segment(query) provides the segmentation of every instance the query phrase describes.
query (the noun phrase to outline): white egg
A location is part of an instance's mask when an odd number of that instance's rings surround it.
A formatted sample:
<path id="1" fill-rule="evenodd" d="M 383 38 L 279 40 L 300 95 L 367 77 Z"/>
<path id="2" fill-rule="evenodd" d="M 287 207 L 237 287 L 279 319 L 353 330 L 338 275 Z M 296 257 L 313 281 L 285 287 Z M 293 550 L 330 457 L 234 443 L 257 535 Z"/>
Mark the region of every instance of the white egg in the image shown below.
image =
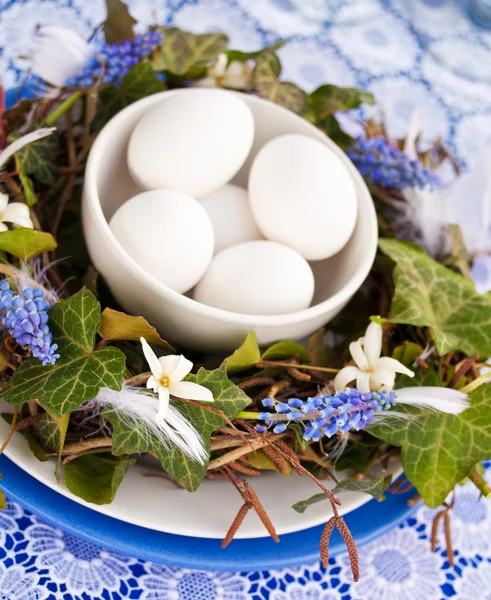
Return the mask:
<path id="1" fill-rule="evenodd" d="M 147 112 L 137 124 L 130 137 L 127 158 L 129 170 L 136 183 L 143 189 L 171 188 L 183 191 L 194 197 L 204 196 L 224 185 L 235 175 L 245 161 L 250 151 L 254 136 L 254 121 L 252 113 L 245 103 L 230 91 L 216 89 L 187 89 L 177 91 Z"/>
<path id="2" fill-rule="evenodd" d="M 195 288 L 194 299 L 204 304 L 237 313 L 260 315 L 276 315 L 296 312 L 307 308 L 312 301 L 314 290 L 314 278 L 310 266 L 304 258 L 294 250 L 279 243 L 263 240 L 247 242 L 225 249 L 214 257 L 207 272 Z"/>
<path id="3" fill-rule="evenodd" d="M 114 235 L 124 249 L 146 272 L 177 292 L 184 293 L 194 286 L 204 274 L 212 259 L 214 248 L 213 226 L 206 212 L 199 202 L 183 192 L 172 190 L 155 190 L 138 194 L 123 204 L 112 217 L 109 224 Z"/>
<path id="4" fill-rule="evenodd" d="M 334 255 L 345 246 L 354 230 L 357 217 L 357 199 L 355 186 L 350 172 L 337 155 L 320 141 L 298 134 L 290 134 L 273 139 L 261 148 L 252 165 L 249 178 L 249 195 L 252 213 L 258 226 L 266 238 L 291 246 L 309 260 L 321 260 Z"/>
<path id="5" fill-rule="evenodd" d="M 249 204 L 247 190 L 232 184 L 228 184 L 223 187 L 199 199 L 212 221 L 215 237 L 215 254 L 231 246 L 248 241 L 264 239 L 253 218 Z"/>

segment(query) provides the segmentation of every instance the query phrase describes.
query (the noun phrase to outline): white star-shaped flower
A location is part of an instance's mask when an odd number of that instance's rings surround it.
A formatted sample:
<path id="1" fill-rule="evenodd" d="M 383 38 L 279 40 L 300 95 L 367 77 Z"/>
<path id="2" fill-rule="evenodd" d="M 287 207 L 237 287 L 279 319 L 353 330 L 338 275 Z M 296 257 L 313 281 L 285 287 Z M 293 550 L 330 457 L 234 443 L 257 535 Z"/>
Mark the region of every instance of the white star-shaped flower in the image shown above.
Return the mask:
<path id="1" fill-rule="evenodd" d="M 0 192 L 0 232 L 6 231 L 8 228 L 5 223 L 12 223 L 22 227 L 33 228 L 33 223 L 30 217 L 28 206 L 19 202 L 9 203 L 8 195 Z"/>
<path id="2" fill-rule="evenodd" d="M 141 337 L 140 339 L 145 357 L 152 373 L 147 382 L 147 388 L 151 389 L 159 395 L 159 409 L 156 417 L 157 421 L 165 421 L 171 395 L 177 398 L 208 402 L 213 402 L 214 398 L 212 392 L 207 388 L 193 382 L 182 381 L 192 371 L 193 363 L 187 359 L 182 355 L 171 355 L 158 358 L 149 345 L 145 338 Z"/>
<path id="3" fill-rule="evenodd" d="M 413 378 L 414 372 L 395 359 L 388 357 L 381 357 L 383 332 L 381 325 L 372 321 L 367 328 L 365 336 L 350 344 L 349 349 L 356 366 L 348 366 L 341 369 L 334 379 L 334 386 L 337 391 L 343 391 L 350 382 L 356 380 L 356 389 L 362 393 L 379 390 L 383 387 L 389 390 L 393 389 L 396 373 L 403 373 Z"/>

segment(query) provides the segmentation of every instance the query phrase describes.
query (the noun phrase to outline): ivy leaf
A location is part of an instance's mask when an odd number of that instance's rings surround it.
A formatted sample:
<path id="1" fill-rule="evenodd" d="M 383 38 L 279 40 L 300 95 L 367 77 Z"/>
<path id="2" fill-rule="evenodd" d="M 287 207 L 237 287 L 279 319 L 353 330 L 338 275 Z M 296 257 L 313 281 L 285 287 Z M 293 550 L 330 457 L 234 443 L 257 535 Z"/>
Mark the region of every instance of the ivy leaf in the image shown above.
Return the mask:
<path id="1" fill-rule="evenodd" d="M 120 87 L 109 85 L 103 88 L 99 95 L 97 112 L 92 123 L 92 127 L 96 130 L 101 128 L 115 115 L 128 105 L 145 97 L 165 90 L 165 85 L 157 76 L 152 67 L 149 63 L 141 63 L 132 68 L 125 76 Z"/>
<path id="2" fill-rule="evenodd" d="M 401 447 L 401 459 L 405 474 L 416 487 L 426 504 L 431 508 L 438 507 L 457 483 L 461 481 L 475 464 L 491 457 L 491 385 L 483 385 L 470 394 L 471 406 L 458 416 L 413 407 L 398 405 L 398 411 L 410 414 L 412 418 L 390 423 L 386 422 L 370 426 L 370 432 L 388 443 Z M 411 380 L 411 385 L 435 385 L 435 373 L 430 372 L 425 378 L 414 377 L 416 381 Z"/>
<path id="3" fill-rule="evenodd" d="M 290 82 L 279 82 L 278 78 L 281 72 L 281 64 L 279 59 L 274 52 L 264 52 L 257 57 L 253 73 L 255 87 L 260 96 L 264 98 L 272 101 L 299 114 L 305 110 L 307 103 L 307 94 L 297 86 Z"/>
<path id="4" fill-rule="evenodd" d="M 260 351 L 255 333 L 251 331 L 247 335 L 245 340 L 241 346 L 230 356 L 225 361 L 227 370 L 230 374 L 239 372 L 254 367 L 261 359 Z"/>
<path id="5" fill-rule="evenodd" d="M 340 481 L 333 490 L 334 495 L 344 491 L 362 492 L 370 495 L 379 502 L 385 500 L 384 491 L 390 486 L 392 479 L 392 475 L 387 475 L 387 476 L 367 481 L 360 481 L 352 479 L 347 479 Z"/>
<path id="6" fill-rule="evenodd" d="M 269 347 L 263 354 L 261 358 L 265 361 L 271 360 L 272 361 L 280 361 L 292 358 L 298 358 L 300 362 L 310 364 L 311 359 L 305 347 L 301 344 L 286 340 L 284 340 L 276 343 Z"/>
<path id="7" fill-rule="evenodd" d="M 340 481 L 332 491 L 335 494 L 345 491 L 350 491 L 366 493 L 370 495 L 379 501 L 385 500 L 383 493 L 389 486 L 392 479 L 391 475 L 369 481 L 362 481 L 347 479 Z M 316 503 L 327 500 L 326 494 L 322 493 L 314 495 L 307 499 L 296 503 L 291 507 L 299 513 L 304 513 L 307 508 Z"/>
<path id="8" fill-rule="evenodd" d="M 491 351 L 491 299 L 476 292 L 473 283 L 435 261 L 416 244 L 389 239 L 380 239 L 379 244 L 382 251 L 397 263 L 394 272 L 395 289 L 390 312 L 389 322 L 430 327 L 434 333 L 438 353 L 442 355 L 455 350 L 460 350 L 469 355 L 476 354 L 487 357 Z"/>
<path id="9" fill-rule="evenodd" d="M 244 62 L 250 60 L 256 59 L 265 53 L 270 52 L 274 52 L 284 46 L 287 41 L 286 39 L 282 39 L 268 46 L 255 51 L 246 52 L 238 50 L 231 49 L 226 52 L 228 63 L 235 61 Z"/>
<path id="10" fill-rule="evenodd" d="M 277 460 L 281 465 L 281 469 L 277 463 L 270 459 L 262 449 L 260 449 L 247 455 L 247 463 L 254 467 L 261 470 L 272 470 L 280 473 L 285 476 L 291 475 L 293 468 L 292 464 L 285 458 L 279 455 L 277 456 Z"/>
<path id="11" fill-rule="evenodd" d="M 204 67 L 216 59 L 218 55 L 226 50 L 228 43 L 228 37 L 222 33 L 195 34 L 173 27 L 171 28 L 162 28 L 163 42 L 153 58 L 153 66 L 155 70 L 168 72 L 174 75 L 185 75 L 193 68 Z"/>
<path id="12" fill-rule="evenodd" d="M 57 136 L 51 135 L 28 144 L 16 152 L 15 156 L 24 174 L 31 175 L 34 179 L 40 183 L 53 186 L 56 180 L 55 177 L 57 170 L 56 160 L 58 156 L 59 148 L 59 141 Z"/>
<path id="13" fill-rule="evenodd" d="M 64 445 L 69 419 L 69 413 L 63 417 L 57 417 L 46 412 L 41 417 L 37 425 L 37 432 L 42 445 L 50 450 L 54 452 L 60 453 Z"/>
<path id="14" fill-rule="evenodd" d="M 127 5 L 120 0 L 106 0 L 106 4 L 107 16 L 103 26 L 105 41 L 109 44 L 116 44 L 128 40 L 133 40 L 135 36 L 134 29 L 134 25 L 138 22 L 130 15 Z"/>
<path id="15" fill-rule="evenodd" d="M 64 481 L 67 488 L 73 493 L 86 501 L 99 505 L 107 504 L 112 502 L 121 483 L 129 468 L 135 463 L 135 459 L 126 459 L 116 458 L 108 454 L 106 455 L 92 455 L 82 456 L 68 462 L 64 467 L 65 473 Z"/>
<path id="16" fill-rule="evenodd" d="M 108 308 L 107 308 L 102 312 L 101 319 L 100 336 L 109 341 L 118 340 L 140 341 L 140 337 L 144 337 L 149 344 L 157 345 L 165 348 L 171 352 L 175 352 L 170 344 L 161 338 L 157 331 L 142 316 L 133 316 Z"/>
<path id="17" fill-rule="evenodd" d="M 361 470 L 367 466 L 369 459 L 369 452 L 368 448 L 365 444 L 351 441 L 348 444 L 341 456 L 336 460 L 336 468 L 338 471 L 349 470 Z"/>
<path id="18" fill-rule="evenodd" d="M 308 100 L 310 108 L 313 110 L 317 120 L 320 121 L 337 111 L 344 111 L 356 108 L 363 103 L 371 105 L 375 104 L 375 99 L 372 93 L 362 90 L 354 88 L 345 88 L 327 84 L 319 87 L 310 94 Z"/>
<path id="19" fill-rule="evenodd" d="M 417 357 L 423 353 L 424 349 L 420 345 L 410 341 L 406 341 L 400 345 L 395 347 L 392 354 L 392 358 L 396 359 L 404 365 L 409 367 L 413 364 Z"/>
<path id="20" fill-rule="evenodd" d="M 25 427 L 21 430 L 19 432 L 26 440 L 28 444 L 29 448 L 33 454 L 39 461 L 44 462 L 48 460 L 45 450 L 40 443 L 38 435 L 34 433 L 32 424 L 31 426 Z M 1 413 L 1 416 L 11 425 L 13 418 L 13 413 Z"/>
<path id="21" fill-rule="evenodd" d="M 27 228 L 20 227 L 12 230 L 6 231 L 0 233 L 0 249 L 23 260 L 29 260 L 44 252 L 49 252 L 55 250 L 57 246 L 56 242 L 52 235 L 48 233 Z"/>
<path id="22" fill-rule="evenodd" d="M 108 347 L 94 350 L 95 336 L 100 327 L 101 320 L 99 304 L 91 292 L 84 288 L 67 300 L 56 304 L 49 310 L 49 324 L 54 340 L 59 346 L 60 357 L 55 365 L 44 366 L 36 359 L 26 360 L 16 371 L 3 394 L 4 399 L 11 404 L 21 404 L 35 398 L 44 408 L 57 417 L 61 417 L 79 407 L 83 402 L 93 399 L 102 386 L 117 390 L 121 390 L 125 365 L 125 356 L 120 350 Z"/>
<path id="23" fill-rule="evenodd" d="M 109 411 L 102 414 L 113 424 L 113 441 L 112 452 L 116 455 L 124 455 L 136 453 L 143 453 L 151 451 L 157 454 L 163 468 L 174 480 L 189 491 L 195 491 L 201 483 L 206 472 L 207 465 L 201 465 L 192 460 L 176 447 L 165 448 L 155 439 L 150 438 L 141 432 L 130 427 L 113 412 Z M 249 397 L 229 380 L 226 373 L 226 366 L 222 365 L 219 369 L 212 371 L 200 369 L 196 375 L 190 375 L 185 379 L 204 386 L 211 390 L 214 396 L 214 402 L 208 406 L 222 411 L 231 420 L 251 402 Z M 219 414 L 210 410 L 206 405 L 200 406 L 183 403 L 179 403 L 179 408 L 202 436 L 206 447 L 209 452 L 211 433 L 223 426 L 226 422 Z"/>

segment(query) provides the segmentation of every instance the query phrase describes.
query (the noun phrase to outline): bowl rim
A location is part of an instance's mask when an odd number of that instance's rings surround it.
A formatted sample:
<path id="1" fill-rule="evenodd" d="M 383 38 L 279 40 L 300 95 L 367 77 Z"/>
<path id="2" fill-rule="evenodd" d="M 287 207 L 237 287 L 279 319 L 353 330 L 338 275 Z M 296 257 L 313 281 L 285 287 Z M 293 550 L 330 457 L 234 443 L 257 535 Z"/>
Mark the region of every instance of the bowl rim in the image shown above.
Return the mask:
<path id="1" fill-rule="evenodd" d="M 232 90 L 219 90 L 223 92 L 246 97 L 252 103 L 265 104 L 277 111 L 288 115 L 290 119 L 300 121 L 310 130 L 314 138 L 327 144 L 349 170 L 355 181 L 358 198 L 367 204 L 368 216 L 365 220 L 365 226 L 369 228 L 370 241 L 366 246 L 366 252 L 356 271 L 344 287 L 332 296 L 321 302 L 300 311 L 278 315 L 254 315 L 229 311 L 202 304 L 194 299 L 173 290 L 142 269 L 116 239 L 103 212 L 98 192 L 98 168 L 101 155 L 107 142 L 107 138 L 123 121 L 143 107 L 148 106 L 177 93 L 193 93 L 194 88 L 183 88 L 163 91 L 144 98 L 126 107 L 118 113 L 103 127 L 92 146 L 87 161 L 84 184 L 84 207 L 97 222 L 113 251 L 123 256 L 126 267 L 139 282 L 160 296 L 170 300 L 184 309 L 219 321 L 252 326 L 282 326 L 298 324 L 321 316 L 347 302 L 360 287 L 370 271 L 376 255 L 378 239 L 378 226 L 375 208 L 369 191 L 359 172 L 344 152 L 326 135 L 302 117 L 281 106 L 257 96 Z M 202 91 L 216 92 L 217 88 L 196 88 Z"/>

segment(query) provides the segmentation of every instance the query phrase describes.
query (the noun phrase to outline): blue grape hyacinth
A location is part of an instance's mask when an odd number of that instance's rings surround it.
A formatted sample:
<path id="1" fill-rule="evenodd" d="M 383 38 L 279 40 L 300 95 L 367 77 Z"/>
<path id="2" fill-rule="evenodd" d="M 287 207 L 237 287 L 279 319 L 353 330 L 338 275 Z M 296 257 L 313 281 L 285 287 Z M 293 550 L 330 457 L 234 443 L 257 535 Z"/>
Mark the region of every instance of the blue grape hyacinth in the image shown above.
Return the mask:
<path id="1" fill-rule="evenodd" d="M 286 403 L 267 398 L 263 400 L 263 407 L 269 409 L 273 408 L 275 412 L 268 411 L 260 413 L 258 418 L 266 423 L 256 425 L 256 431 L 263 432 L 272 427 L 275 434 L 283 433 L 287 428 L 289 423 L 297 421 L 302 423 L 305 429 L 303 438 L 308 441 L 319 441 L 323 436 L 330 437 L 339 432 L 346 433 L 351 430 L 359 431 L 372 422 L 377 411 L 388 410 L 396 404 L 396 393 L 386 390 L 361 394 L 358 390 L 350 388 L 343 392 L 337 392 L 333 395 L 325 395 L 302 400 L 298 398 L 292 398 Z"/>
<path id="2" fill-rule="evenodd" d="M 137 35 L 133 40 L 112 44 L 104 44 L 98 52 L 90 58 L 80 75 L 67 80 L 66 85 L 71 87 L 75 86 L 90 87 L 102 74 L 104 83 L 120 85 L 130 69 L 140 62 L 142 58 L 149 56 L 152 52 L 162 41 L 162 36 L 158 30 L 151 30 L 144 34 Z"/>
<path id="3" fill-rule="evenodd" d="M 419 160 L 412 159 L 404 152 L 400 150 L 381 136 L 366 138 L 360 136 L 354 142 L 347 153 L 349 157 L 363 176 L 367 178 L 373 183 L 386 188 L 401 190 L 409 187 L 414 188 L 436 187 L 440 185 L 440 178 L 430 170 L 424 168 Z"/>
<path id="4" fill-rule="evenodd" d="M 0 310 L 7 310 L 6 314 L 2 321 L 20 345 L 29 347 L 33 356 L 37 358 L 42 362 L 43 366 L 55 364 L 60 355 L 56 353 L 58 345 L 53 343 L 53 339 L 48 324 L 48 316 L 47 311 L 51 305 L 44 299 L 44 290 L 40 288 L 24 288 L 21 294 L 14 294 L 7 280 L 1 280 L 0 285 Z"/>

